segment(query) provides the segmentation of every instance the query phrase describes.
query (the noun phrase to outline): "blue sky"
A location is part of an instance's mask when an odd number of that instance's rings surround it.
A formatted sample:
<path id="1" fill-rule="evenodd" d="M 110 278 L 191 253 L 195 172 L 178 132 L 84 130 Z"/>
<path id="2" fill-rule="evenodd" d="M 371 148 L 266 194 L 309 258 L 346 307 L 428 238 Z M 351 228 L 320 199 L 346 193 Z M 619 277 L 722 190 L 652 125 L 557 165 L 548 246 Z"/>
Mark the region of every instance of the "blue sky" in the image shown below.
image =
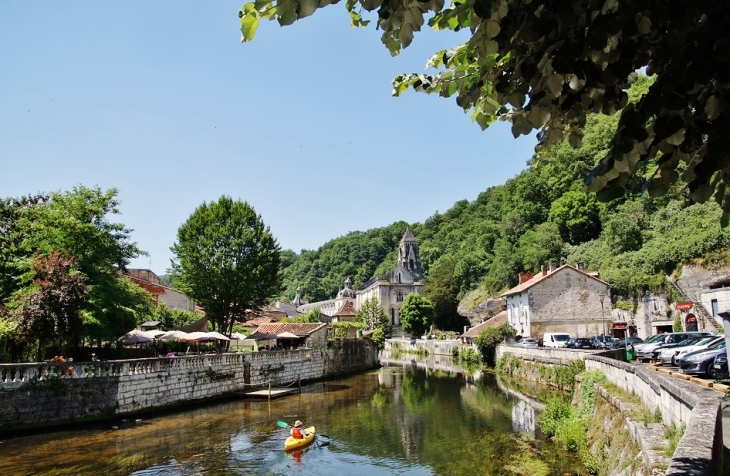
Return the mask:
<path id="1" fill-rule="evenodd" d="M 484 133 L 451 100 L 409 92 L 399 98 L 391 97 L 391 79 L 400 73 L 421 72 L 431 53 L 457 45 L 465 36 L 428 30 L 416 35 L 413 45 L 394 59 L 381 44 L 373 23 L 366 29 L 352 29 L 343 4 L 331 6 L 290 27 L 280 28 L 276 22 L 261 23 L 255 41 L 241 45 L 237 14 L 242 2 L 221 1 L 29 2 L 21 0 L 0 1 L 0 197 L 6 197 L 51 190 L 67 190 L 78 184 L 117 187 L 122 201 L 120 220 L 134 230 L 132 239 L 150 254 L 131 263 L 163 273 L 168 266 L 176 231 L 198 205 L 224 194 L 250 202 L 285 249 L 313 249 L 347 232 L 389 225 L 395 221 L 419 222 L 463 199 L 474 200 L 478 193 L 521 172 L 534 149 L 533 136 L 513 139 L 506 123 L 498 123 Z"/>

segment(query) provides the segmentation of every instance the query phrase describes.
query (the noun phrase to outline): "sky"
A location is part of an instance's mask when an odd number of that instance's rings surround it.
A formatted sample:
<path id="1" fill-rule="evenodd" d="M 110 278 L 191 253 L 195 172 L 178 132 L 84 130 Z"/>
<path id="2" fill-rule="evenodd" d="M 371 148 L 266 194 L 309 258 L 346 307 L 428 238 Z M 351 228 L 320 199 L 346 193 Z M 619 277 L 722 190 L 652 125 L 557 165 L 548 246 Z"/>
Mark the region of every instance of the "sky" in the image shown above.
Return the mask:
<path id="1" fill-rule="evenodd" d="M 112 218 L 134 230 L 130 238 L 150 255 L 133 260 L 131 267 L 149 268 L 162 275 L 169 266 L 177 229 L 199 205 L 227 195 L 250 203 L 286 250 L 314 249 L 348 232 L 386 226 L 401 219 L 412 224 L 449 209 L 457 200 L 473 200 L 486 188 L 501 184 L 524 169 L 535 145 L 534 135 L 514 140 L 507 123 L 497 123 L 483 133 L 455 103 L 454 99 L 409 92 L 398 98 L 391 97 L 391 80 L 400 73 L 423 72 L 427 59 L 437 51 L 461 44 L 467 36 L 427 29 L 417 34 L 411 47 L 392 58 L 374 27 L 352 29 L 343 3 L 326 8 L 284 29 L 275 22 L 261 22 L 254 42 L 241 44 L 237 13 L 243 2 L 220 1 L 28 2 L 24 0 L 2 0 L 0 10 L 0 197 L 16 197 L 32 193 L 71 189 L 79 184 L 118 189 L 122 215 Z"/>

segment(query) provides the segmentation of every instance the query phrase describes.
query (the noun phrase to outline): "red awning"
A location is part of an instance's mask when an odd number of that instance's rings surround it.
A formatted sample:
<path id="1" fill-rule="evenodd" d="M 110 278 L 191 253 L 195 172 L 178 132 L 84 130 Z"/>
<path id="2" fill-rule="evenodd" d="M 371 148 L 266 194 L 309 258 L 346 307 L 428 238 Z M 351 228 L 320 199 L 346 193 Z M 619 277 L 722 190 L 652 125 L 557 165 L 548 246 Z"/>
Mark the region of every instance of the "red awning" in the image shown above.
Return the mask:
<path id="1" fill-rule="evenodd" d="M 697 318 L 695 316 L 691 315 L 687 318 L 686 322 L 689 323 L 697 323 Z"/>
<path id="2" fill-rule="evenodd" d="M 690 309 L 694 307 L 694 303 L 690 302 L 684 302 L 680 303 L 677 303 L 675 307 L 676 310 L 681 311 L 685 311 Z"/>
<path id="3" fill-rule="evenodd" d="M 624 330 L 627 328 L 627 324 L 625 323 L 614 323 L 612 329 L 615 329 Z"/>

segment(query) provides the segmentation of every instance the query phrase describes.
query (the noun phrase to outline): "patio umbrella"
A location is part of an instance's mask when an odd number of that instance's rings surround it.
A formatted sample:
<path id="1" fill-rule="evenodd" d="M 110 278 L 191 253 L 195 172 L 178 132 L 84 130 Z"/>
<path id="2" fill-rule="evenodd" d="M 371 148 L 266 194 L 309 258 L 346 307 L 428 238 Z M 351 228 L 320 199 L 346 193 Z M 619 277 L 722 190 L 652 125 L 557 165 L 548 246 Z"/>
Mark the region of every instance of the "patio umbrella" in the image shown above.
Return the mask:
<path id="1" fill-rule="evenodd" d="M 232 333 L 230 339 L 233 340 L 243 340 L 248 338 L 244 335 L 239 333 Z"/>
<path id="2" fill-rule="evenodd" d="M 207 342 L 219 340 L 215 336 L 211 336 L 210 333 L 204 332 L 193 332 L 189 334 L 189 338 L 185 340 L 188 340 L 198 342 Z"/>
<path id="3" fill-rule="evenodd" d="M 277 338 L 282 339 L 298 339 L 301 337 L 287 331 L 279 334 L 277 334 Z"/>
<path id="4" fill-rule="evenodd" d="M 206 333 L 208 334 L 208 335 L 216 338 L 216 340 L 230 341 L 231 339 L 220 333 L 214 331 Z"/>
<path id="5" fill-rule="evenodd" d="M 177 330 L 168 331 L 158 338 L 163 341 L 174 340 L 184 341 L 187 340 L 191 340 L 190 335 L 185 332 Z"/>
<path id="6" fill-rule="evenodd" d="M 277 339 L 277 335 L 268 333 L 264 333 L 254 332 L 256 333 L 250 335 L 247 339 L 257 340 L 273 340 Z"/>
<path id="7" fill-rule="evenodd" d="M 145 343 L 154 340 L 155 337 L 147 332 L 140 331 L 140 330 L 135 329 L 120 337 L 118 341 L 128 345 L 131 344 Z"/>

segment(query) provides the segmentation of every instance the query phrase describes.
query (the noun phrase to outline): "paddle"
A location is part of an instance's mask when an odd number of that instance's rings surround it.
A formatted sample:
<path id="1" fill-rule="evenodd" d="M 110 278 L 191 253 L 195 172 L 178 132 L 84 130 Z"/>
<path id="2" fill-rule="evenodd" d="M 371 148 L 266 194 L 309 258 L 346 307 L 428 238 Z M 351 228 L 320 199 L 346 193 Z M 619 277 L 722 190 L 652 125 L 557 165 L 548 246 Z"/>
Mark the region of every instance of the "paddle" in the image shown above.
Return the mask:
<path id="1" fill-rule="evenodd" d="M 282 421 L 277 421 L 277 426 L 278 426 L 282 428 L 289 428 L 292 426 Z M 318 436 L 324 437 L 329 439 L 331 438 L 327 435 L 322 433 L 317 433 Z"/>

